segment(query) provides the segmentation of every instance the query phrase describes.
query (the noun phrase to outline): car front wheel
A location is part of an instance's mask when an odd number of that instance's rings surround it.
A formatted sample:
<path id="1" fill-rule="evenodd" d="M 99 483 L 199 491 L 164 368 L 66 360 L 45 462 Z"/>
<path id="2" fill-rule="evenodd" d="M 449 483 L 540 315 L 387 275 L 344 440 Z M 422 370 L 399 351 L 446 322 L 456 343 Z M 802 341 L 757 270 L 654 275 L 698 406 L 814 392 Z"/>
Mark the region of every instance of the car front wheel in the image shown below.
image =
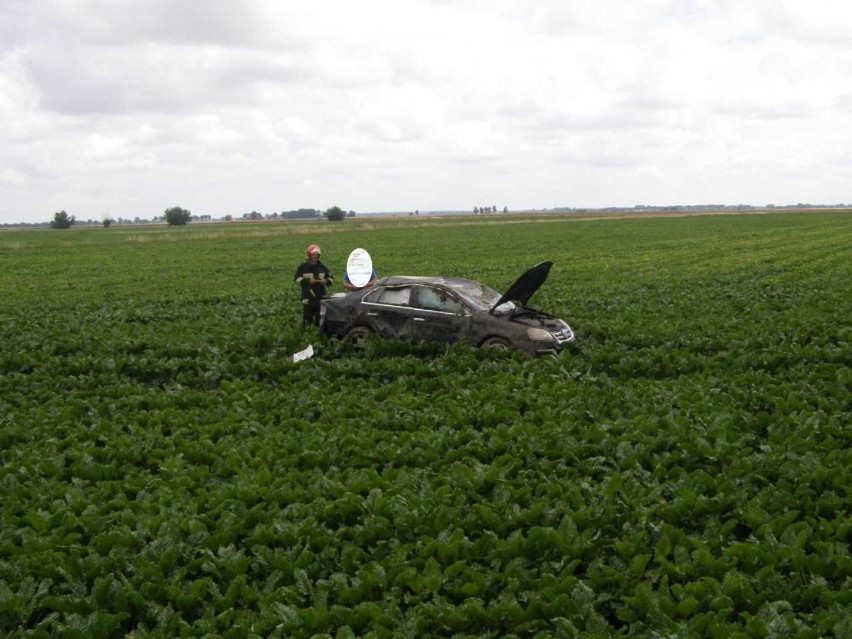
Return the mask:
<path id="1" fill-rule="evenodd" d="M 343 338 L 345 342 L 353 345 L 359 348 L 363 343 L 364 339 L 373 333 L 371 329 L 365 326 L 357 326 L 350 329 Z"/>
<path id="2" fill-rule="evenodd" d="M 509 342 L 503 338 L 494 336 L 486 339 L 482 342 L 482 346 L 489 346 L 495 348 L 506 350 L 512 348 Z"/>

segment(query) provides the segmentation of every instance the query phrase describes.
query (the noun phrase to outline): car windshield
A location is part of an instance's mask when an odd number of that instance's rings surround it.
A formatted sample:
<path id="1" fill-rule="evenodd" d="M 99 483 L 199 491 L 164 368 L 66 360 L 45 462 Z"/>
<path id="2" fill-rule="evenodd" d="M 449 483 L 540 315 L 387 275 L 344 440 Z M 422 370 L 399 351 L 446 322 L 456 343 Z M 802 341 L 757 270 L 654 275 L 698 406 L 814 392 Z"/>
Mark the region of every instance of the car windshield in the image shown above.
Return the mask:
<path id="1" fill-rule="evenodd" d="M 503 295 L 486 285 L 476 282 L 469 282 L 457 282 L 448 283 L 449 287 L 456 291 L 470 303 L 477 308 L 484 311 L 490 311 Z M 511 302 L 506 302 L 495 309 L 495 313 L 506 313 L 516 309 L 515 305 Z"/>

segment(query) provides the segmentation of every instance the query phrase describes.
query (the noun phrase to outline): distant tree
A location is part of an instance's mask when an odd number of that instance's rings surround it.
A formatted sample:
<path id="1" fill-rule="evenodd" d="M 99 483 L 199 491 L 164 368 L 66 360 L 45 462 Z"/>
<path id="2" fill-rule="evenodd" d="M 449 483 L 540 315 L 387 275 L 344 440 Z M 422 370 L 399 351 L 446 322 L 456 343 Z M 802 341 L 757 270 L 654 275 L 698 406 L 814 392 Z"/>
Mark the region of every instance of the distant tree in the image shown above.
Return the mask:
<path id="1" fill-rule="evenodd" d="M 190 221 L 191 217 L 190 211 L 176 206 L 165 210 L 164 215 L 165 220 L 169 226 L 180 226 L 185 225 Z"/>
<path id="2" fill-rule="evenodd" d="M 76 221 L 74 216 L 68 216 L 65 210 L 55 212 L 54 218 L 50 223 L 50 227 L 56 229 L 69 229 Z"/>
<path id="3" fill-rule="evenodd" d="M 508 213 L 508 207 L 506 206 L 504 206 L 503 211 L 503 213 Z"/>
<path id="4" fill-rule="evenodd" d="M 329 221 L 341 221 L 345 219 L 346 215 L 345 211 L 338 206 L 334 206 L 326 210 L 325 215 Z"/>
<path id="5" fill-rule="evenodd" d="M 414 213 L 415 216 L 419 216 L 419 209 L 417 210 L 415 210 Z"/>
<path id="6" fill-rule="evenodd" d="M 109 218 L 105 218 L 102 222 L 104 228 L 108 228 L 112 225 L 113 221 L 113 220 Z"/>
<path id="7" fill-rule="evenodd" d="M 347 217 L 354 217 L 356 216 L 356 212 L 354 210 L 351 210 L 347 213 Z"/>
<path id="8" fill-rule="evenodd" d="M 223 219 L 224 221 L 229 222 L 233 221 L 233 216 L 230 214 L 226 214 Z"/>
<path id="9" fill-rule="evenodd" d="M 474 207 L 473 212 L 474 214 L 478 214 L 480 211 L 479 212 L 479 207 Z"/>

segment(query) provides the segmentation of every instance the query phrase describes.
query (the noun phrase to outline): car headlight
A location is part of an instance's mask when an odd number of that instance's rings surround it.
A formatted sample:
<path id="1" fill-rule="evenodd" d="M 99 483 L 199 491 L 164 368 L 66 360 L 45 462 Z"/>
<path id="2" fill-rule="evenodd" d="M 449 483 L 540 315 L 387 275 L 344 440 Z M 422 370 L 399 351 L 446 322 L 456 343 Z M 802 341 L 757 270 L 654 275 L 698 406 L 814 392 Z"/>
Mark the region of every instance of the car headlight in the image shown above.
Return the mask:
<path id="1" fill-rule="evenodd" d="M 539 328 L 527 328 L 527 335 L 530 340 L 539 341 L 553 341 L 553 336 L 549 331 Z"/>

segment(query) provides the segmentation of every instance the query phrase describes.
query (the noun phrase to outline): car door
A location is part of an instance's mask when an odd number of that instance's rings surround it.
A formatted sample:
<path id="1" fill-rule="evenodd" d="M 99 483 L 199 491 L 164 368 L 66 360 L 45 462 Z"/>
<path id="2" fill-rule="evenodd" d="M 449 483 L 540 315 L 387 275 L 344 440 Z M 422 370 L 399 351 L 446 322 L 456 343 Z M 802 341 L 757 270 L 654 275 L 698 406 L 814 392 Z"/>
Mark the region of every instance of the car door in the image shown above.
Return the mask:
<path id="1" fill-rule="evenodd" d="M 467 339 L 470 322 L 470 312 L 464 304 L 450 291 L 438 286 L 418 285 L 413 287 L 413 302 L 412 317 L 413 337 L 419 340 L 437 342 L 454 342 Z"/>
<path id="2" fill-rule="evenodd" d="M 413 291 L 411 285 L 397 286 L 378 287 L 366 295 L 361 302 L 361 313 L 363 317 L 376 333 L 387 338 L 410 338 L 412 330 L 412 305 Z"/>

